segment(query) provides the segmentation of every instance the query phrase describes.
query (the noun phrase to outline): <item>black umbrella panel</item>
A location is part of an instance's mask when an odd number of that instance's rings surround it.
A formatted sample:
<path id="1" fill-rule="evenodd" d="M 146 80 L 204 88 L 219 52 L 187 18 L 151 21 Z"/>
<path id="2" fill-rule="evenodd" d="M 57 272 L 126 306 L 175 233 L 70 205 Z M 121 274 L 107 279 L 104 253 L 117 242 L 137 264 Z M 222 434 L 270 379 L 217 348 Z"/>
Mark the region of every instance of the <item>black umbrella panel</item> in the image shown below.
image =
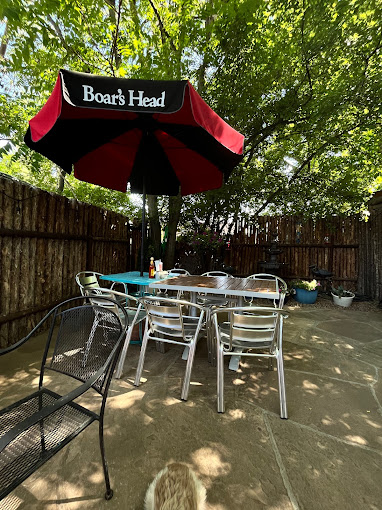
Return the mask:
<path id="1" fill-rule="evenodd" d="M 122 79 L 61 70 L 53 91 L 46 104 L 29 123 L 29 127 L 24 139 L 27 146 L 45 156 L 70 174 L 74 166 L 74 177 L 84 181 L 125 192 L 129 181 L 131 191 L 137 193 L 161 195 L 186 195 L 219 188 L 243 156 L 244 137 L 217 115 L 203 100 L 188 81 L 163 81 Z"/>

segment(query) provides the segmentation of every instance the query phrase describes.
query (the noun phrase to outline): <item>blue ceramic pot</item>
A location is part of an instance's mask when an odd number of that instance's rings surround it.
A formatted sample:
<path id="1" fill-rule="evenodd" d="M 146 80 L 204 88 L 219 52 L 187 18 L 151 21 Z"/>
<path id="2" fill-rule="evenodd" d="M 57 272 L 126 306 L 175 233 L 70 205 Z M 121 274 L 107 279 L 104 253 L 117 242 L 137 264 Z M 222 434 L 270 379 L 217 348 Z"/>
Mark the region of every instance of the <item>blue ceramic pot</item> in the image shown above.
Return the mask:
<path id="1" fill-rule="evenodd" d="M 311 304 L 315 303 L 317 298 L 318 292 L 318 290 L 310 291 L 303 289 L 299 288 L 295 288 L 296 293 L 294 297 L 297 302 L 304 304 Z"/>

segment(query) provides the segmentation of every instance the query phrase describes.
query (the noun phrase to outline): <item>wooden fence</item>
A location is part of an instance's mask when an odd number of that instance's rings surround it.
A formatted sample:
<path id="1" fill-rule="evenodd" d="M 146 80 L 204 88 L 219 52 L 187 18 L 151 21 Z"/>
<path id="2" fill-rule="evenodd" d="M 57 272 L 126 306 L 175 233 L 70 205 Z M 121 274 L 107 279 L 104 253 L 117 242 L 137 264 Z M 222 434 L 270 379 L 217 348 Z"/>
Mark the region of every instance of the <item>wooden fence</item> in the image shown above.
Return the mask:
<path id="1" fill-rule="evenodd" d="M 140 233 L 130 229 L 127 218 L 121 215 L 41 190 L 1 175 L 0 182 L 0 347 L 4 347 L 13 343 L 24 336 L 45 314 L 54 305 L 68 298 L 79 294 L 79 289 L 75 282 L 75 274 L 82 270 L 92 270 L 104 273 L 120 272 L 134 267 L 140 245 Z"/>
<path id="2" fill-rule="evenodd" d="M 21 338 L 56 304 L 79 293 L 74 279 L 76 272 L 87 269 L 105 273 L 119 272 L 137 268 L 140 248 L 140 230 L 130 228 L 127 220 L 124 216 L 38 189 L 0 174 L 0 348 L 9 345 Z M 268 250 L 272 239 L 272 234 L 277 233 L 281 253 L 277 259 L 284 264 L 278 273 L 287 280 L 298 278 L 311 278 L 309 266 L 314 265 L 334 273 L 334 285 L 340 284 L 376 299 L 382 300 L 382 192 L 371 205 L 370 221 L 366 223 L 355 217 L 334 217 L 329 220 L 313 221 L 295 217 L 260 217 L 257 223 L 249 225 L 238 221 L 226 255 L 225 264 L 233 266 L 235 275 L 243 276 L 261 271 L 260 261 L 269 260 Z"/>
<path id="3" fill-rule="evenodd" d="M 277 260 L 283 264 L 277 273 L 287 280 L 299 278 L 313 278 L 308 266 L 313 265 L 334 273 L 333 281 L 335 285 L 341 284 L 349 289 L 356 289 L 359 271 L 360 243 L 366 225 L 356 217 L 333 217 L 328 220 L 307 220 L 297 217 L 272 217 L 264 216 L 258 218 L 258 223 L 249 225 L 242 222 L 238 222 L 230 242 L 229 249 L 226 254 L 225 264 L 235 267 L 235 274 L 246 275 L 258 272 L 268 272 L 262 270 L 260 262 L 269 260 L 270 255 L 267 251 L 270 247 L 273 235 L 277 233 L 278 247 L 282 252 L 277 256 Z"/>
<path id="4" fill-rule="evenodd" d="M 358 284 L 359 292 L 377 299 L 382 303 L 382 191 L 375 194 L 369 205 L 370 216 L 368 222 L 363 225 L 362 235 L 360 241 L 359 273 Z"/>

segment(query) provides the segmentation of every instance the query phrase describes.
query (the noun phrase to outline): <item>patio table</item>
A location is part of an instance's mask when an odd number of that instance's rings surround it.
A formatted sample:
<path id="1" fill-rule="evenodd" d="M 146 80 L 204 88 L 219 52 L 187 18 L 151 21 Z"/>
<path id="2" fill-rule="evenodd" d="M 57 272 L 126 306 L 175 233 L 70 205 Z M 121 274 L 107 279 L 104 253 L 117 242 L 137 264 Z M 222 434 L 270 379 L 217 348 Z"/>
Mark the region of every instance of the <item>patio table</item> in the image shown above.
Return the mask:
<path id="1" fill-rule="evenodd" d="M 127 284 L 137 285 L 140 289 L 140 293 L 144 293 L 146 288 L 154 281 L 158 282 L 161 280 L 157 279 L 149 278 L 148 273 L 143 273 L 143 276 L 140 275 L 140 271 L 131 271 L 129 272 L 121 273 L 104 275 L 100 276 L 100 279 L 109 281 L 123 283 L 125 286 L 125 290 Z"/>
<path id="2" fill-rule="evenodd" d="M 152 279 L 148 286 L 153 289 L 157 288 L 177 291 L 190 292 L 192 302 L 196 303 L 197 293 L 215 294 L 239 297 L 239 307 L 241 302 L 243 302 L 244 297 L 273 299 L 279 299 L 279 290 L 276 280 L 239 278 L 234 278 L 222 276 L 211 277 L 203 276 L 180 276 L 170 278 L 164 281 L 156 281 Z"/>
<path id="3" fill-rule="evenodd" d="M 279 299 L 279 290 L 277 280 L 238 278 L 234 278 L 222 276 L 213 277 L 201 276 L 179 276 L 160 281 L 151 281 L 149 287 L 153 289 L 157 288 L 168 290 L 181 291 L 190 293 L 190 302 L 196 303 L 198 293 L 225 295 L 239 298 L 238 306 L 243 306 L 244 298 L 263 298 L 272 300 Z M 232 356 L 229 367 L 232 370 L 237 370 L 240 362 L 240 356 Z M 195 310 L 191 310 L 191 315 L 195 314 Z M 185 352 L 182 357 L 185 358 L 186 354 Z M 214 356 L 211 357 L 212 361 L 214 361 Z"/>

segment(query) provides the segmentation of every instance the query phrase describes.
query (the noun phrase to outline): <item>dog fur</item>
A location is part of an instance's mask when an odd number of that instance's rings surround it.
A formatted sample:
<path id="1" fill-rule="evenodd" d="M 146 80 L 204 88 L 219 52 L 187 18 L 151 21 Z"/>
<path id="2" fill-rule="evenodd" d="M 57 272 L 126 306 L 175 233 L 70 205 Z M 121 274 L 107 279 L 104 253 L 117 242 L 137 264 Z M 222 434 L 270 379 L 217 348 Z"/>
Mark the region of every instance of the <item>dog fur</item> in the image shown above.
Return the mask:
<path id="1" fill-rule="evenodd" d="M 145 510 L 205 510 L 206 492 L 205 488 L 196 476 L 193 470 L 186 465 L 181 463 L 172 463 L 159 472 L 148 488 L 145 499 Z"/>

